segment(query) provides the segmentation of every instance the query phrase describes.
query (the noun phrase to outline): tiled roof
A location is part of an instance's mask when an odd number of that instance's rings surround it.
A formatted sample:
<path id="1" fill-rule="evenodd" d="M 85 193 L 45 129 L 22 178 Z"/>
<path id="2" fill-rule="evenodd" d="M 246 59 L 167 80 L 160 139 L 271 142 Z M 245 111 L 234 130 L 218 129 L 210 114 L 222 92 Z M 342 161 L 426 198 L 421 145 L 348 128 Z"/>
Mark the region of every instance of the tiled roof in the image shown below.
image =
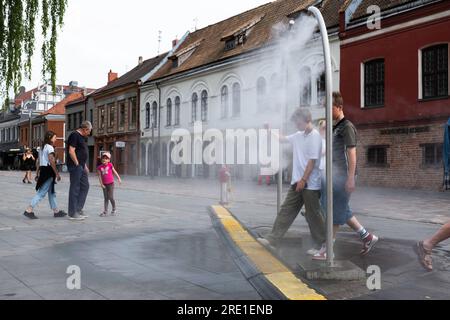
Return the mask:
<path id="1" fill-rule="evenodd" d="M 75 105 L 79 103 L 84 102 L 87 97 L 91 95 L 96 93 L 98 91 L 102 89 L 101 87 L 100 89 L 93 90 L 95 89 L 90 89 L 87 91 L 87 95 L 84 95 L 84 91 L 81 97 L 75 100 L 68 102 L 65 107 L 66 109 L 73 105 Z"/>
<path id="2" fill-rule="evenodd" d="M 137 66 L 117 79 L 111 82 L 102 88 L 98 89 L 94 94 L 102 93 L 106 91 L 130 84 L 134 83 L 140 79 L 148 73 L 160 63 L 167 54 L 168 53 L 163 53 L 158 56 L 145 60 L 142 64 Z"/>
<path id="3" fill-rule="evenodd" d="M 15 96 L 14 103 L 15 107 L 19 107 L 22 103 L 22 101 L 26 101 L 31 99 L 33 94 L 37 91 L 38 91 L 38 88 L 34 88 L 34 89 L 27 91 L 21 94 L 16 97 Z"/>
<path id="4" fill-rule="evenodd" d="M 82 96 L 83 98 L 83 93 L 81 92 L 77 92 L 70 94 L 67 96 L 53 107 L 49 110 L 41 114 L 39 117 L 43 117 L 43 116 L 52 114 L 53 115 L 64 115 L 65 113 L 65 107 L 68 103 L 81 98 Z"/>
<path id="5" fill-rule="evenodd" d="M 287 24 L 291 16 L 296 15 L 298 12 L 306 9 L 317 0 L 279 0 L 265 4 L 189 34 L 186 39 L 176 51 L 172 57 L 177 56 L 188 48 L 194 44 L 199 43 L 192 55 L 177 67 L 174 67 L 172 60 L 166 63 L 151 77 L 149 81 L 155 80 L 210 64 L 254 50 L 261 48 L 271 43 L 274 38 L 274 27 L 281 23 Z M 340 0 L 325 0 L 322 5 L 321 10 L 328 26 L 338 26 L 340 4 L 345 1 Z M 227 51 L 225 49 L 225 40 L 232 35 L 240 31 L 238 30 L 255 23 L 251 28 L 244 44 L 237 44 L 235 48 Z"/>

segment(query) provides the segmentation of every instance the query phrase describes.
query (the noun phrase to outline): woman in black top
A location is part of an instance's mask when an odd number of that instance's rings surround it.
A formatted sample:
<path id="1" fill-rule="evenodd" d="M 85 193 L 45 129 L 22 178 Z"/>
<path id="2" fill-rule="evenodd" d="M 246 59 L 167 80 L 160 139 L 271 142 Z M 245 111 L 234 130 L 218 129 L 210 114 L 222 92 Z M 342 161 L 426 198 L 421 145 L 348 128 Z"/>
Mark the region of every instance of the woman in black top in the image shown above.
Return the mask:
<path id="1" fill-rule="evenodd" d="M 32 184 L 32 175 L 31 171 L 33 168 L 35 163 L 35 159 L 30 148 L 27 148 L 26 151 L 23 156 L 23 168 L 26 172 L 24 177 L 23 179 L 23 183 L 26 183 L 27 180 L 28 184 Z"/>

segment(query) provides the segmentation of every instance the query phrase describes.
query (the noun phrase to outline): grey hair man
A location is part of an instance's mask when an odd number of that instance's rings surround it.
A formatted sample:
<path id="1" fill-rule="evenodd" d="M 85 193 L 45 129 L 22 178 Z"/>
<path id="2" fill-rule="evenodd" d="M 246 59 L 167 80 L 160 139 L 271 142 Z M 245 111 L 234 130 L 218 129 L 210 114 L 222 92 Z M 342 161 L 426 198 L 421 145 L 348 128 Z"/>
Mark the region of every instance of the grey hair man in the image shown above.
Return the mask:
<path id="1" fill-rule="evenodd" d="M 88 147 L 86 141 L 86 137 L 89 136 L 92 130 L 92 124 L 88 121 L 84 121 L 78 129 L 71 133 L 67 141 L 68 148 L 67 149 L 67 165 L 70 176 L 69 203 L 69 208 L 68 212 L 70 220 L 84 220 L 87 216 L 83 214 L 83 209 L 89 190 L 89 181 L 88 179 L 89 169 L 87 165 L 88 157 Z"/>

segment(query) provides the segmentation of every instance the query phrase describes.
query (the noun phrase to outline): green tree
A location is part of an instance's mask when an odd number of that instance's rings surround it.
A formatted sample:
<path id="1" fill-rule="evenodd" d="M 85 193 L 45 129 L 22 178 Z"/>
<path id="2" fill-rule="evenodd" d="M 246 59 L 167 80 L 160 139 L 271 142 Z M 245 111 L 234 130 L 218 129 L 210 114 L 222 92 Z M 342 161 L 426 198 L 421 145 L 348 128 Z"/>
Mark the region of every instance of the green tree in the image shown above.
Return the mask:
<path id="1" fill-rule="evenodd" d="M 1 92 L 8 92 L 11 88 L 17 92 L 24 75 L 31 80 L 31 75 L 32 65 L 31 60 L 33 56 L 35 48 L 35 27 L 37 19 L 40 17 L 41 21 L 43 40 L 41 51 L 43 60 L 42 73 L 43 80 L 50 78 L 53 89 L 55 91 L 56 83 L 56 53 L 57 31 L 62 27 L 67 6 L 67 0 L 0 0 L 0 88 Z"/>

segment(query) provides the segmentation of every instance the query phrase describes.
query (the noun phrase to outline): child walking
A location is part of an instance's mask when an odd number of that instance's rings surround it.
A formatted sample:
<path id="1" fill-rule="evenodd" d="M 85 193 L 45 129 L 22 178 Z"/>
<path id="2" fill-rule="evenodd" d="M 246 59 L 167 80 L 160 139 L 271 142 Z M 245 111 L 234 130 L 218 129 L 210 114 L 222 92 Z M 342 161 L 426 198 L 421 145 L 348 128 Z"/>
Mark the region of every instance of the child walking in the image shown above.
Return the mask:
<path id="1" fill-rule="evenodd" d="M 104 198 L 104 211 L 99 216 L 103 217 L 107 216 L 108 210 L 108 205 L 111 201 L 112 208 L 111 215 L 117 215 L 116 204 L 114 197 L 114 178 L 113 173 L 117 178 L 120 185 L 122 180 L 111 162 L 111 154 L 108 152 L 104 152 L 101 158 L 101 164 L 97 168 L 97 173 L 99 178 L 100 184 L 103 190 Z"/>

